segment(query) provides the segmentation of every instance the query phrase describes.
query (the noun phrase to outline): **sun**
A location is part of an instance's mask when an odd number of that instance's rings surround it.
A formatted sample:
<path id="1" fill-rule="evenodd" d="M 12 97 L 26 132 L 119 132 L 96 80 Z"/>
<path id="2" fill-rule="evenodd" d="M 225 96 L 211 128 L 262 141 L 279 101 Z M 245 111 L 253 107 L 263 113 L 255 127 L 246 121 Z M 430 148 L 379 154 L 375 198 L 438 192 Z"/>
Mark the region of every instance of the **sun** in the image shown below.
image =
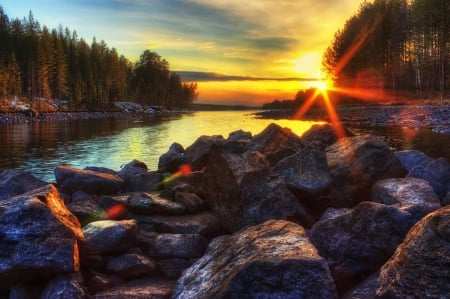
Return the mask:
<path id="1" fill-rule="evenodd" d="M 328 80 L 319 80 L 321 81 L 317 81 L 312 84 L 314 88 L 318 89 L 321 93 L 325 92 L 329 89 L 330 83 Z"/>

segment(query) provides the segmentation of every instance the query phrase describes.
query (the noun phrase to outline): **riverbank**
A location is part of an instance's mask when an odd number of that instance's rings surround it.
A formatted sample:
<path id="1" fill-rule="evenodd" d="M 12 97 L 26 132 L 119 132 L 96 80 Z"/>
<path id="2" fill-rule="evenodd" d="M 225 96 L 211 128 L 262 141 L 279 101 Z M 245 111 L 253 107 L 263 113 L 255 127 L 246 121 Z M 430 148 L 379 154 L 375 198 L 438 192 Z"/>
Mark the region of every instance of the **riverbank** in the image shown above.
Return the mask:
<path id="1" fill-rule="evenodd" d="M 435 105 L 345 105 L 336 107 L 336 111 L 341 122 L 347 126 L 400 126 L 415 129 L 428 128 L 438 133 L 450 134 L 450 105 L 443 105 L 441 106 Z M 279 110 L 268 110 L 256 113 L 257 117 L 272 119 L 290 119 L 294 118 L 297 111 L 288 109 L 281 109 Z M 330 122 L 330 118 L 325 110 L 313 106 L 302 118 L 302 120 L 322 120 Z"/>

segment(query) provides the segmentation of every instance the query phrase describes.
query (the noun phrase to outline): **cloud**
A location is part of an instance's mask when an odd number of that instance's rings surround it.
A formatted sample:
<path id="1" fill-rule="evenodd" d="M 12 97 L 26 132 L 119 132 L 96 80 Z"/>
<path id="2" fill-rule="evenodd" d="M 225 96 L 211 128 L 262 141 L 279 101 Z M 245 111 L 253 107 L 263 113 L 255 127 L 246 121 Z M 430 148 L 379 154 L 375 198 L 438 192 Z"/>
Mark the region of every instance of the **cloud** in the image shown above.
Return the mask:
<path id="1" fill-rule="evenodd" d="M 183 71 L 178 71 L 177 74 L 179 74 L 183 81 L 190 82 L 213 82 L 236 81 L 311 81 L 318 80 L 318 78 L 291 77 L 254 77 L 250 76 L 228 75 L 210 72 Z"/>

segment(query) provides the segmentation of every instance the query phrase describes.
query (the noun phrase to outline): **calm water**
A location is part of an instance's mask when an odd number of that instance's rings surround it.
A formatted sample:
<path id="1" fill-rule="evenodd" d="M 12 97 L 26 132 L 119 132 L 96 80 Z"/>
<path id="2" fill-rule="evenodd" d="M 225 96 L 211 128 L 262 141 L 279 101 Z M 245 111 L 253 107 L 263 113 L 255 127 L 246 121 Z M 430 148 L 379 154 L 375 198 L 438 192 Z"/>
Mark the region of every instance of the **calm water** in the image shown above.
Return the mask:
<path id="1" fill-rule="evenodd" d="M 256 134 L 263 130 L 270 122 L 275 122 L 284 127 L 290 127 L 296 134 L 300 135 L 311 127 L 312 122 L 280 120 L 275 121 L 252 118 L 251 112 L 228 111 L 226 112 L 198 112 L 194 114 L 175 117 L 168 119 L 112 119 L 45 122 L 41 123 L 0 126 L 0 169 L 13 168 L 25 170 L 46 181 L 54 181 L 53 170 L 57 165 L 66 164 L 81 168 L 88 166 L 101 166 L 119 170 L 120 166 L 134 159 L 144 161 L 151 170 L 156 170 L 159 156 L 167 151 L 170 145 L 174 142 L 182 144 L 185 148 L 190 145 L 201 135 L 222 135 L 226 138 L 230 132 L 240 129 Z M 449 160 L 450 136 L 433 133 L 429 131 L 417 132 L 413 130 L 404 130 L 400 128 L 377 129 L 371 128 L 352 128 L 359 133 L 371 133 L 378 136 L 397 149 L 419 149 L 434 157 L 443 156 Z"/>

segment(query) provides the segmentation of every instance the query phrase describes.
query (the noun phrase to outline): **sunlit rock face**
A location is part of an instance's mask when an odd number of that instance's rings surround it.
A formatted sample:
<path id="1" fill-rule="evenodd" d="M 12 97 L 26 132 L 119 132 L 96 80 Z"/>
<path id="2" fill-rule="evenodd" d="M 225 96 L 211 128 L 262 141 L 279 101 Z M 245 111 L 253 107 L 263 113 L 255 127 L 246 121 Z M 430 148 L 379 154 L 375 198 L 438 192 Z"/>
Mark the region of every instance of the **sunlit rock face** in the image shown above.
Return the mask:
<path id="1" fill-rule="evenodd" d="M 330 206 L 337 207 L 352 207 L 362 201 L 369 199 L 371 186 L 378 180 L 395 177 L 402 177 L 407 173 L 398 159 L 386 144 L 373 136 L 367 135 L 360 136 L 341 138 L 334 144 L 326 148 L 326 152 L 328 164 L 333 182 L 330 194 L 326 198 L 330 201 Z"/>
<path id="2" fill-rule="evenodd" d="M 37 277 L 44 278 L 61 273 L 79 271 L 79 259 L 77 242 L 83 240 L 83 235 L 79 222 L 75 216 L 68 211 L 57 190 L 52 184 L 6 200 L 0 201 L 0 291 L 5 289 L 16 283 L 29 281 Z"/>
<path id="3" fill-rule="evenodd" d="M 419 215 L 406 212 L 392 206 L 370 202 L 362 202 L 352 210 L 336 217 L 325 219 L 316 223 L 311 229 L 310 234 L 311 241 L 319 251 L 320 255 L 325 258 L 329 265 L 333 277 L 340 292 L 344 291 L 372 272 L 376 271 L 388 260 L 409 230 L 424 214 Z"/>
<path id="4" fill-rule="evenodd" d="M 272 123 L 260 133 L 254 136 L 247 147 L 251 150 L 257 151 L 264 155 L 271 164 L 274 164 L 283 159 L 297 152 L 304 147 L 304 145 L 300 137 L 294 134 L 290 129 L 281 127 Z"/>
<path id="5" fill-rule="evenodd" d="M 218 237 L 211 242 L 205 255 L 186 270 L 178 281 L 173 294 L 173 298 L 338 298 L 337 293 L 326 262 L 319 256 L 316 249 L 310 242 L 303 228 L 291 222 L 279 220 L 279 221 L 272 220 L 259 225 L 249 227 L 230 236 Z"/>
<path id="6" fill-rule="evenodd" d="M 436 211 L 428 215 L 421 220 L 410 230 L 402 244 L 397 249 L 394 254 L 390 259 L 381 269 L 377 285 L 376 298 L 448 298 L 450 291 L 450 205 Z"/>
<path id="7" fill-rule="evenodd" d="M 259 224 L 271 219 L 280 219 L 295 218 L 306 224 L 310 224 L 309 216 L 293 194 L 288 189 L 284 181 L 273 171 L 265 158 L 261 153 L 254 151 L 248 151 L 243 154 L 239 154 L 223 148 L 213 147 L 209 153 L 210 161 L 204 170 L 204 180 L 203 191 L 206 202 L 219 217 L 224 228 L 230 232 L 234 232 L 248 225 Z"/>
<path id="8" fill-rule="evenodd" d="M 95 171 L 79 169 L 70 166 L 60 165 L 55 168 L 54 173 L 59 190 L 69 195 L 76 191 L 81 191 L 90 194 L 114 194 L 119 192 L 122 188 L 124 184 L 124 180 L 120 176 Z"/>

